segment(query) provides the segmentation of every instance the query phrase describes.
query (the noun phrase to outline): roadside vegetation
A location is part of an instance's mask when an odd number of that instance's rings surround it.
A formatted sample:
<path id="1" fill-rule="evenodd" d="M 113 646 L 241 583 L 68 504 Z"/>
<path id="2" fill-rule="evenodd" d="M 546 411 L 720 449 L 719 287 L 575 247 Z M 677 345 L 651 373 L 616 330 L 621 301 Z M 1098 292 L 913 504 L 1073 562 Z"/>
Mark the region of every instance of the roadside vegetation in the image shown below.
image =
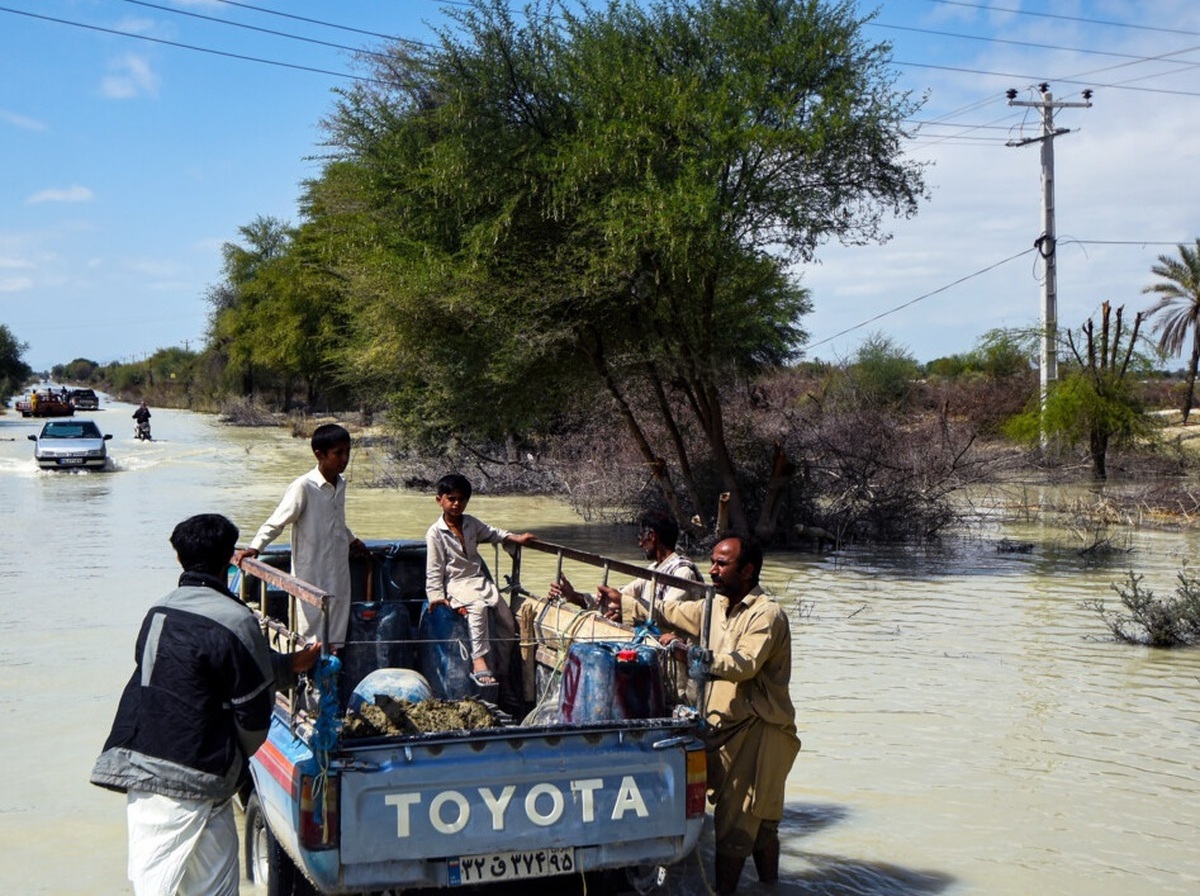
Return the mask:
<path id="1" fill-rule="evenodd" d="M 1114 636 L 1121 641 L 1153 647 L 1178 647 L 1200 643 L 1200 580 L 1192 568 L 1184 566 L 1178 574 L 1174 595 L 1159 599 L 1152 590 L 1142 587 L 1143 577 L 1130 570 L 1125 580 L 1111 586 L 1120 598 L 1120 609 L 1110 609 L 1103 600 L 1085 601 L 1084 606 L 1098 613 Z"/>
<path id="2" fill-rule="evenodd" d="M 4 324 L 0 324 L 0 396 L 6 398 L 20 390 L 33 372 L 31 368 L 22 358 L 27 348 L 27 344 L 20 342 L 14 333 Z"/>
<path id="3" fill-rule="evenodd" d="M 928 539 L 961 520 L 960 493 L 1035 468 L 1048 477 L 1127 477 L 1131 470 L 1169 471 L 1176 483 L 1140 497 L 1146 514 L 1195 505 L 1191 455 L 1162 437 L 1155 411 L 1174 406 L 1189 414 L 1200 347 L 1199 243 L 1155 264 L 1154 305 L 1127 322 L 1123 305 L 1064 333 L 1058 380 L 1042 408 L 1038 391 L 1036 329 L 990 331 L 969 351 L 921 364 L 884 333 L 869 334 L 854 355 L 834 365 L 805 360 L 805 319 L 816 300 L 796 274 L 824 242 L 871 243 L 917 211 L 926 194 L 923 164 L 901 152 L 920 102 L 894 88 L 888 45 L 871 42 L 853 2 L 814 4 L 793 0 L 672 0 L 647 8 L 626 1 L 572 14 L 550 6 L 516 22 L 502 0 L 473 0 L 437 44 L 388 44 L 361 59 L 367 78 L 342 92 L 323 118 L 326 152 L 320 174 L 303 186 L 296 225 L 262 215 L 241 227 L 208 294 L 210 328 L 201 350 L 161 349 L 137 364 L 103 364 L 77 358 L 50 371 L 56 381 L 93 386 L 120 398 L 220 413 L 232 423 L 285 422 L 300 434 L 321 414 L 384 433 L 390 462 L 377 472 L 378 485 L 423 487 L 452 467 L 470 473 L 484 492 L 524 491 L 563 496 L 589 518 L 626 520 L 648 505 L 667 507 L 696 541 L 727 527 L 772 544 Z M 22 381 L 20 342 L 0 327 L 0 374 Z M 1180 355 L 1190 335 L 1192 352 L 1183 388 L 1161 373 L 1165 358 Z"/>

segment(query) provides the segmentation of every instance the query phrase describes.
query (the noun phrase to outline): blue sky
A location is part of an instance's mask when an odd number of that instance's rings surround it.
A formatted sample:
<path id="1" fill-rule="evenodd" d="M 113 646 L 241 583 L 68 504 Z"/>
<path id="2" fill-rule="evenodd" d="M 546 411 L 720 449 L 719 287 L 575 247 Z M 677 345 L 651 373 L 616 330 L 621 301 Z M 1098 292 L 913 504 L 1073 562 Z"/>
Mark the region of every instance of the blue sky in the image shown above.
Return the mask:
<path id="1" fill-rule="evenodd" d="M 100 361 L 140 359 L 163 347 L 201 345 L 207 317 L 206 290 L 220 279 L 220 247 L 259 214 L 295 222 L 299 183 L 318 172 L 319 122 L 353 68 L 346 47 L 377 46 L 382 34 L 423 41 L 443 18 L 435 0 L 259 0 L 242 4 L 210 0 L 0 0 L 0 321 L 29 346 L 25 359 L 39 370 L 80 356 Z M 1054 124 L 1071 132 L 1054 140 L 1060 327 L 1078 327 L 1106 301 L 1140 311 L 1156 257 L 1200 236 L 1200 5 L 1193 1 L 1091 2 L 1064 0 L 883 0 L 867 35 L 891 43 L 899 85 L 927 98 L 909 154 L 930 164 L 927 177 L 932 196 L 915 219 L 892 222 L 893 240 L 879 247 L 825 246 L 801 273 L 817 309 L 805 322 L 812 339 L 809 357 L 848 358 L 868 335 L 882 332 L 922 361 L 967 350 L 989 328 L 1037 326 L 1042 268 L 1031 249 L 1042 228 L 1039 146 L 1009 147 L 1005 143 L 1041 132 L 1036 110 L 1009 107 L 1004 91 L 1013 87 L 1021 100 L 1037 100 L 1037 84 L 1047 81 L 1056 101 L 1079 102 L 1082 88 L 1093 88 L 1092 107 L 1059 109 Z"/>

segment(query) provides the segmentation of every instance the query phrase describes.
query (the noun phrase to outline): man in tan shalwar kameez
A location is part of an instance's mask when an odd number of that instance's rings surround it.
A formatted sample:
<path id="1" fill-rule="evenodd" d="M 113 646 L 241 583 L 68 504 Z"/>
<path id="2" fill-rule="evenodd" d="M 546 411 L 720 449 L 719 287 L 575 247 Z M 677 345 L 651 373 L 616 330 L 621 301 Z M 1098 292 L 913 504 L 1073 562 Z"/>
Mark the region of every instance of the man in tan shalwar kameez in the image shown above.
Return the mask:
<path id="1" fill-rule="evenodd" d="M 716 591 L 709 631 L 712 679 L 706 707 L 709 799 L 714 805 L 717 894 L 734 893 L 747 857 L 753 855 L 760 882 L 777 881 L 779 853 L 778 825 L 782 817 L 786 779 L 800 747 L 789 689 L 791 669 L 791 635 L 786 613 L 757 586 L 763 557 L 758 547 L 736 537 L 724 539 L 713 548 L 710 574 Z M 703 601 L 662 602 L 657 611 L 665 621 L 698 637 L 703 623 Z M 677 637 L 667 634 L 663 641 L 677 647 L 685 647 Z"/>

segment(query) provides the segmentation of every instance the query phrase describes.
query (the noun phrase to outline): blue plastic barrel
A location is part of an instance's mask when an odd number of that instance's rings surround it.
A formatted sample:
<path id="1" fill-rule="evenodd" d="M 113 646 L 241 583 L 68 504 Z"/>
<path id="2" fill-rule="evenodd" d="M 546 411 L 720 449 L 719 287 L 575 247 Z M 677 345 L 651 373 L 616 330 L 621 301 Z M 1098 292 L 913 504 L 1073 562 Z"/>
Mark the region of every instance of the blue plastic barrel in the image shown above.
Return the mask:
<path id="1" fill-rule="evenodd" d="M 413 668 L 415 659 L 411 637 L 411 627 L 407 607 L 400 601 L 352 602 L 350 609 L 346 642 L 339 655 L 342 661 L 341 690 L 347 697 L 362 679 L 377 668 Z"/>
<path id="2" fill-rule="evenodd" d="M 560 695 L 559 718 L 564 723 L 583 723 L 613 718 L 613 692 L 615 673 L 617 645 L 609 642 L 581 642 L 570 645 L 563 670 Z"/>
<path id="3" fill-rule="evenodd" d="M 658 649 L 650 645 L 623 645 L 615 654 L 615 680 L 613 690 L 613 717 L 623 719 L 640 719 L 661 718 L 667 715 Z"/>
<path id="4" fill-rule="evenodd" d="M 439 699 L 456 700 L 480 694 L 480 689 L 471 676 L 472 667 L 466 618 L 445 604 L 439 603 L 432 608 L 426 607 L 421 616 L 418 628 L 417 668 L 429 683 L 434 695 Z"/>

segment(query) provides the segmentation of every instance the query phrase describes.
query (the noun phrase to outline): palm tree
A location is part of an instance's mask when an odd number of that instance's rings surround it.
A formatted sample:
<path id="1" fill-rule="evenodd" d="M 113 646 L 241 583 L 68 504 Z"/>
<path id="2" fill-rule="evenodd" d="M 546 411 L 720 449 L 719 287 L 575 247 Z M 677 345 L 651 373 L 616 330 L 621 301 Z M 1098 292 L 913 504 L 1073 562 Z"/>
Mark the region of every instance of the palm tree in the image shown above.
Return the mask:
<path id="1" fill-rule="evenodd" d="M 1200 237 L 1193 248 L 1179 244 L 1179 260 L 1161 254 L 1150 271 L 1163 280 L 1143 288 L 1142 293 L 1155 293 L 1159 298 L 1145 314 L 1149 318 L 1163 310 L 1171 308 L 1171 314 L 1153 324 L 1153 331 L 1159 334 L 1158 348 L 1165 354 L 1180 356 L 1189 333 L 1192 332 L 1192 348 L 1182 412 L 1183 423 L 1186 424 L 1193 405 L 1195 384 L 1200 358 Z"/>

